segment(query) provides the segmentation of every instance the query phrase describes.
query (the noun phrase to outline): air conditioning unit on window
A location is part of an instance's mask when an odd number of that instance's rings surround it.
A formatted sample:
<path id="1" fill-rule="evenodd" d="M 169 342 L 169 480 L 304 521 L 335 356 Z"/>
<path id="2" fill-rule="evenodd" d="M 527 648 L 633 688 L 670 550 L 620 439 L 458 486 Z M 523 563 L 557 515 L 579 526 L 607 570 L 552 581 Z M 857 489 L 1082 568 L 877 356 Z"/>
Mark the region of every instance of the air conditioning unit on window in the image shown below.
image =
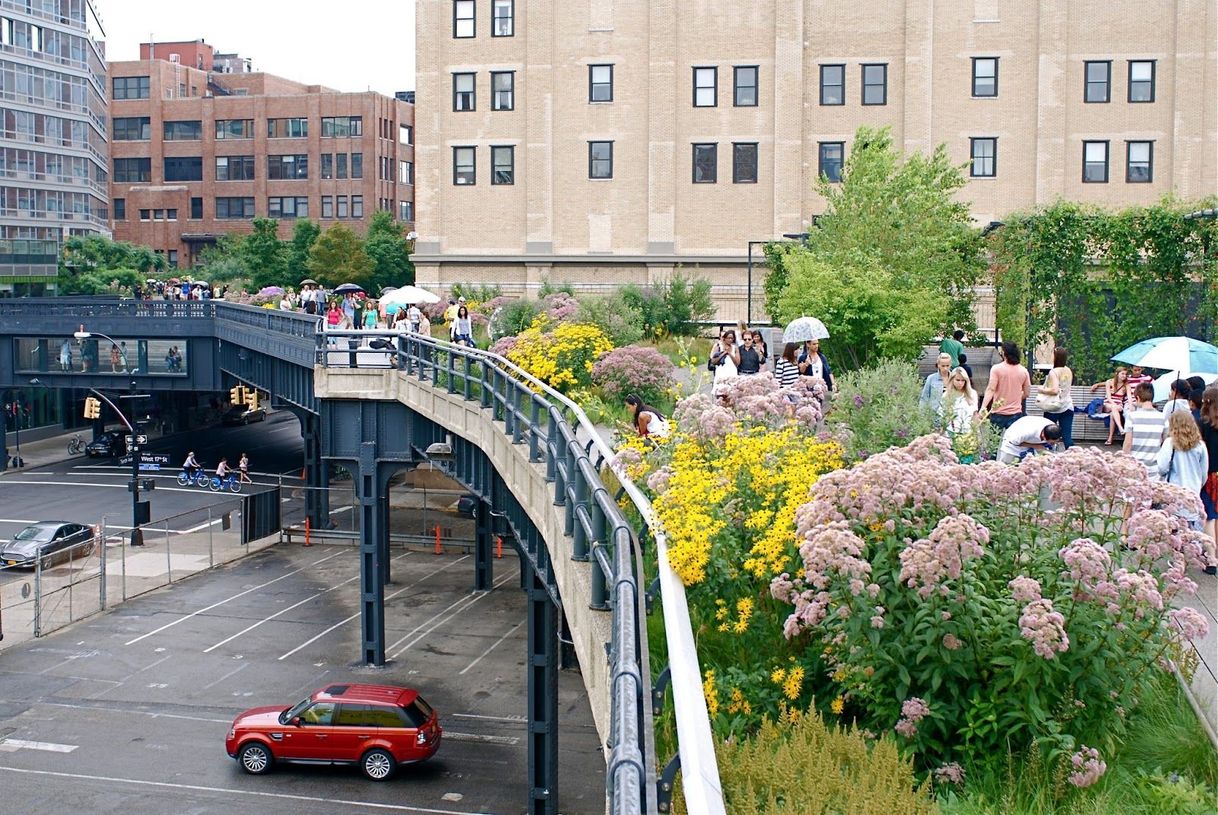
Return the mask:
<path id="1" fill-rule="evenodd" d="M 180 63 L 180 55 L 176 53 L 171 53 L 169 57 L 169 61 L 176 64 Z"/>

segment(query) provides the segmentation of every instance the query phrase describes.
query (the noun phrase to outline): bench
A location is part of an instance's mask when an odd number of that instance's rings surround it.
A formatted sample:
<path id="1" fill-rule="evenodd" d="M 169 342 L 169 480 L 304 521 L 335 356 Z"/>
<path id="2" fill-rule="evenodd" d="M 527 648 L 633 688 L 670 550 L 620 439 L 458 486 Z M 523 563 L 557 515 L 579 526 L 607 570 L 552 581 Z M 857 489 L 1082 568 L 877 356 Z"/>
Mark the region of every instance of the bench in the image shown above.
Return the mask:
<path id="1" fill-rule="evenodd" d="M 1103 397 L 1103 390 L 1090 393 L 1090 387 L 1085 385 L 1074 385 L 1069 390 L 1076 409 L 1073 425 L 1072 434 L 1074 441 L 1103 442 L 1108 439 L 1108 418 L 1100 419 L 1091 419 L 1084 410 L 1093 399 Z M 1043 411 L 1035 399 L 1040 386 L 1032 385 L 1029 398 L 1025 401 L 1025 412 L 1029 415 L 1043 416 Z"/>

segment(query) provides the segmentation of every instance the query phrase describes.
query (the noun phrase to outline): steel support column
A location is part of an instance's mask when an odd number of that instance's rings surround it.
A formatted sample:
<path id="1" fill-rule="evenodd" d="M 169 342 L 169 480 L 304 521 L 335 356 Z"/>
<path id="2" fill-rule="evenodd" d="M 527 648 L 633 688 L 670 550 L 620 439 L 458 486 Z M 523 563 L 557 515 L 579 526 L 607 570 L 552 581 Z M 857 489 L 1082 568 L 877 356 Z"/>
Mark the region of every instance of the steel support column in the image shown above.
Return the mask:
<path id="1" fill-rule="evenodd" d="M 491 590 L 493 583 L 493 549 L 495 537 L 493 519 L 491 513 L 492 505 L 489 501 L 483 500 L 478 502 L 476 512 L 475 543 L 475 575 L 474 586 L 475 590 Z"/>
<path id="2" fill-rule="evenodd" d="M 378 503 L 379 518 L 379 527 L 383 533 L 379 542 L 382 585 L 388 585 L 391 581 L 390 520 L 390 487 L 386 479 L 383 493 Z"/>
<path id="3" fill-rule="evenodd" d="M 532 815 L 558 815 L 558 611 L 546 589 L 543 576 L 530 566 L 525 566 L 522 557 L 522 568 L 528 568 L 528 646 L 529 652 L 528 675 L 528 762 L 530 785 L 528 812 Z"/>
<path id="4" fill-rule="evenodd" d="M 385 662 L 384 582 L 381 540 L 387 538 L 382 508 L 385 480 L 377 467 L 375 442 L 366 442 L 360 445 L 360 455 L 356 480 L 360 514 L 361 645 L 363 663 L 382 667 Z"/>
<path id="5" fill-rule="evenodd" d="M 321 453 L 320 420 L 318 416 L 302 411 L 295 411 L 301 423 L 304 442 L 305 501 L 306 515 L 313 529 L 324 529 L 330 526 L 326 469 Z"/>

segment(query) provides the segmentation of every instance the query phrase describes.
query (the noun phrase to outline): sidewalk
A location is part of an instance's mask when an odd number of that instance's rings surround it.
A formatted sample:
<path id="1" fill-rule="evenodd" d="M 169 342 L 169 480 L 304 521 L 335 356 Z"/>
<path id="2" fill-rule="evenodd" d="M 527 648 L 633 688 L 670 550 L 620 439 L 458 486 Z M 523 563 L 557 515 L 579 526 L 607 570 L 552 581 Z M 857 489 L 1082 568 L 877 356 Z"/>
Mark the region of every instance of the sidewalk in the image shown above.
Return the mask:
<path id="1" fill-rule="evenodd" d="M 20 453 L 25 469 L 48 465 L 70 460 L 82 460 L 86 458 L 83 452 L 75 456 L 69 455 L 67 449 L 68 444 L 73 435 L 79 435 L 86 444 L 92 440 L 92 432 L 87 428 L 67 431 L 62 433 L 35 441 L 21 444 Z M 158 430 L 148 429 L 144 431 L 150 438 L 160 438 L 163 434 Z M 0 477 L 23 470 L 8 467 L 0 473 Z M 10 445 L 8 449 L 10 459 L 18 454 L 16 445 Z"/>

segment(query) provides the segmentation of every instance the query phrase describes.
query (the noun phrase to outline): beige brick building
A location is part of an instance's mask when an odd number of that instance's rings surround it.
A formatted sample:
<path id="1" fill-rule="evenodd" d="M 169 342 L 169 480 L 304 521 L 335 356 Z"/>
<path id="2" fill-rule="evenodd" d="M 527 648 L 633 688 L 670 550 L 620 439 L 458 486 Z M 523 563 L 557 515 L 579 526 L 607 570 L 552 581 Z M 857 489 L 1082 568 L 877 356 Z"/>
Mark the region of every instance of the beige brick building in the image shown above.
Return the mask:
<path id="1" fill-rule="evenodd" d="M 415 260 L 421 285 L 495 281 L 510 291 L 531 290 L 547 278 L 595 289 L 662 278 L 678 267 L 713 280 L 724 318 L 744 316 L 747 244 L 801 231 L 824 206 L 813 185 L 818 173 L 836 174 L 859 125 L 888 126 L 908 152 L 943 144 L 972 175 L 964 193 L 979 224 L 1061 198 L 1117 206 L 1152 202 L 1169 193 L 1191 200 L 1218 193 L 1218 4 L 1213 0 L 873 0 L 858 4 L 816 0 L 580 0 L 417 0 L 418 239 Z M 759 313 L 761 271 L 754 282 L 754 315 Z"/>
<path id="2" fill-rule="evenodd" d="M 295 219 L 307 217 L 324 227 L 343 222 L 362 235 L 376 210 L 389 210 L 412 231 L 414 218 L 413 105 L 375 93 L 344 93 L 263 73 L 244 73 L 244 61 L 232 54 L 222 60 L 207 43 L 197 41 L 143 46 L 142 60 L 110 63 L 111 176 L 109 185 L 114 238 L 147 245 L 165 254 L 171 266 L 189 268 L 198 260 L 200 251 L 226 232 L 250 231 L 253 216 L 278 218 L 280 237 L 290 237 Z"/>

